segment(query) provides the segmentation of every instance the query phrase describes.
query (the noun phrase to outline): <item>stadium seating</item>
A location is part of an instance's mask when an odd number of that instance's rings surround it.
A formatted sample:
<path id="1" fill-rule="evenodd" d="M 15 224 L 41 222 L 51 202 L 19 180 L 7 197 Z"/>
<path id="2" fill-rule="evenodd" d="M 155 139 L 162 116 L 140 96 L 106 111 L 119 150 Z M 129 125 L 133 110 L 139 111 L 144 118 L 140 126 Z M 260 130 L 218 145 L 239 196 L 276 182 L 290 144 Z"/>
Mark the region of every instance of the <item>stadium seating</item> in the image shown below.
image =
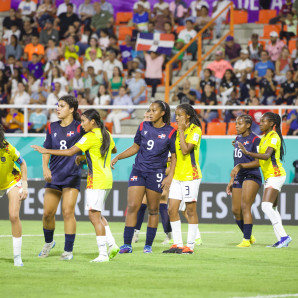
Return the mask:
<path id="1" fill-rule="evenodd" d="M 209 122 L 207 125 L 207 135 L 226 135 L 226 123 L 222 122 Z"/>
<path id="2" fill-rule="evenodd" d="M 115 24 L 118 25 L 122 25 L 127 24 L 131 19 L 132 21 L 133 16 L 133 12 L 117 12 L 116 17 Z"/>
<path id="3" fill-rule="evenodd" d="M 132 36 L 132 29 L 129 27 L 119 27 L 118 38 L 121 41 L 125 40 L 125 38 L 127 35 Z"/>
<path id="4" fill-rule="evenodd" d="M 234 13 L 234 24 L 244 24 L 248 22 L 248 15 L 247 11 L 242 10 L 238 11 L 235 10 Z"/>
<path id="5" fill-rule="evenodd" d="M 230 122 L 228 125 L 228 130 L 227 134 L 230 135 L 237 135 L 236 127 L 236 123 L 234 122 Z"/>
<path id="6" fill-rule="evenodd" d="M 111 122 L 105 122 L 105 126 L 108 130 L 111 134 L 112 133 L 113 123 Z"/>
<path id="7" fill-rule="evenodd" d="M 289 125 L 288 126 L 286 122 L 282 122 L 282 135 L 287 135 L 287 134 L 289 130 L 290 126 Z"/>
<path id="8" fill-rule="evenodd" d="M 278 33 L 279 34 L 281 30 L 281 25 L 265 25 L 263 31 L 263 37 L 261 38 L 266 39 L 270 39 L 270 32 L 274 31 Z"/>
<path id="9" fill-rule="evenodd" d="M 277 14 L 276 10 L 260 10 L 259 13 L 259 21 L 255 23 L 260 24 L 269 24 L 270 19 L 271 19 L 277 16 Z"/>

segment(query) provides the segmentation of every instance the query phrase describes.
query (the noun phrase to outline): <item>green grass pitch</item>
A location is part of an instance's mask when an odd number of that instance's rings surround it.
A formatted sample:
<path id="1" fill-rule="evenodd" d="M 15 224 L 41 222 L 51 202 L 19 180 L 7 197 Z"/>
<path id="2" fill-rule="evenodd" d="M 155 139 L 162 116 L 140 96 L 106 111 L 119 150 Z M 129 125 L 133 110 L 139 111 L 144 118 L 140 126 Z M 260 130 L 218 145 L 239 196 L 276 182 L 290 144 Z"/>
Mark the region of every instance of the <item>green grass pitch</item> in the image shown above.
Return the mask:
<path id="1" fill-rule="evenodd" d="M 286 231 L 292 236 L 293 240 L 289 247 L 282 249 L 266 248 L 266 244 L 271 244 L 276 241 L 271 225 L 261 226 L 254 226 L 254 232 L 257 242 L 250 248 L 238 248 L 234 246 L 241 241 L 241 235 L 236 225 L 222 225 L 200 224 L 203 245 L 196 248 L 194 255 L 167 255 L 160 253 L 167 247 L 160 243 L 165 239 L 160 225 L 154 244 L 152 254 L 144 254 L 143 249 L 145 238 L 145 233 L 141 234 L 139 243 L 133 245 L 133 254 L 119 255 L 109 263 L 90 263 L 98 254 L 94 231 L 92 225 L 88 222 L 77 222 L 77 234 L 74 250 L 74 260 L 61 262 L 59 258 L 64 246 L 63 222 L 57 222 L 55 234 L 56 246 L 47 259 L 39 259 L 37 256 L 43 245 L 42 223 L 37 221 L 23 221 L 23 242 L 22 257 L 25 267 L 17 268 L 13 266 L 12 251 L 12 238 L 4 235 L 10 235 L 10 221 L 0 221 L 0 289 L 1 297 L 152 297 L 251 297 L 271 295 L 267 297 L 294 297 L 286 294 L 298 294 L 298 228 L 294 226 L 286 226 Z M 122 236 L 124 223 L 110 223 L 111 229 L 119 246 L 122 244 Z M 185 242 L 187 235 L 187 225 L 183 224 L 183 237 Z M 142 232 L 146 231 L 146 225 L 143 225 Z"/>

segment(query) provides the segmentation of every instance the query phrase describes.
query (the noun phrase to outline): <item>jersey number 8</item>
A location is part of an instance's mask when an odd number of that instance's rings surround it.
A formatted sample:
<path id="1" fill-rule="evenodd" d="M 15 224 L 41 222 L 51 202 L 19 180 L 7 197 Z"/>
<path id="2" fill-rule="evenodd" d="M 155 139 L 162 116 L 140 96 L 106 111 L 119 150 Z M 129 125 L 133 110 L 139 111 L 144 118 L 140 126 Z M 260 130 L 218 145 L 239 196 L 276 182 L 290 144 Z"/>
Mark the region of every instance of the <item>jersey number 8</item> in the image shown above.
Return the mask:
<path id="1" fill-rule="evenodd" d="M 60 143 L 60 150 L 64 150 L 67 149 L 66 142 L 65 140 L 61 140 Z"/>
<path id="2" fill-rule="evenodd" d="M 234 151 L 234 157 L 242 158 L 240 157 L 242 157 L 242 153 L 241 149 L 237 148 L 235 148 Z"/>

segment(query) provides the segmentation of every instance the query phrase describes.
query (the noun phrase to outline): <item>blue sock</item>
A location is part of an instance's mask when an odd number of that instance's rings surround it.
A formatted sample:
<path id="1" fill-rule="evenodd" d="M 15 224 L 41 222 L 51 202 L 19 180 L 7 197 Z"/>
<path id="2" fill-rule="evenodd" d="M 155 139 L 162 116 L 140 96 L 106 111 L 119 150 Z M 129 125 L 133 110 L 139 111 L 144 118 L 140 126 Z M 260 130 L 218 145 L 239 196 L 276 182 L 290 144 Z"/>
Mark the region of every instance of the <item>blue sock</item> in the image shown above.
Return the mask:
<path id="1" fill-rule="evenodd" d="M 161 217 L 163 228 L 165 233 L 167 233 L 171 232 L 171 227 L 169 231 L 170 224 L 170 220 L 169 220 L 167 204 L 160 204 L 159 210 Z"/>
<path id="2" fill-rule="evenodd" d="M 243 220 L 236 220 L 236 222 L 241 231 L 243 232 L 243 228 L 244 222 Z"/>
<path id="3" fill-rule="evenodd" d="M 54 230 L 48 230 L 44 228 L 43 229 L 45 241 L 47 243 L 51 243 L 53 240 Z"/>
<path id="4" fill-rule="evenodd" d="M 145 246 L 146 245 L 152 246 L 154 239 L 156 235 L 157 228 L 155 228 L 147 227 L 146 240 Z"/>
<path id="5" fill-rule="evenodd" d="M 135 229 L 140 230 L 141 230 L 141 228 L 144 218 L 145 212 L 147 208 L 147 205 L 146 204 L 142 204 L 138 212 L 137 217 L 137 225 L 136 223 Z"/>
<path id="6" fill-rule="evenodd" d="M 250 236 L 251 238 L 253 224 L 244 224 L 243 227 L 244 239 L 249 240 L 250 240 Z"/>
<path id="7" fill-rule="evenodd" d="M 73 247 L 75 239 L 75 234 L 65 234 L 65 242 L 64 251 L 71 252 L 73 251 Z"/>
<path id="8" fill-rule="evenodd" d="M 132 240 L 134 232 L 134 227 L 129 227 L 125 226 L 124 233 L 123 238 L 124 236 L 124 244 L 131 245 Z"/>

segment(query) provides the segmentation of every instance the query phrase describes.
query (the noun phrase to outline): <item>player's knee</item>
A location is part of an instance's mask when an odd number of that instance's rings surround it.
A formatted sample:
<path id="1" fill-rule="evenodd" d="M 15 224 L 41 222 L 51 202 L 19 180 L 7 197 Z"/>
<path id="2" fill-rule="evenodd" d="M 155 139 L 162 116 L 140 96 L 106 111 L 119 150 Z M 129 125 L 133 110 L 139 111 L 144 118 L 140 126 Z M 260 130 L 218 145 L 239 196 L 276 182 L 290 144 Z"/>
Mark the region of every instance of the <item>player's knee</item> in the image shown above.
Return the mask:
<path id="1" fill-rule="evenodd" d="M 239 216 L 240 218 L 241 213 L 241 209 L 238 207 L 233 206 L 232 208 L 232 212 L 236 218 L 236 220 Z"/>
<path id="2" fill-rule="evenodd" d="M 12 224 L 16 223 L 20 220 L 19 215 L 18 213 L 13 213 L 9 214 L 9 219 Z"/>
<path id="3" fill-rule="evenodd" d="M 159 208 L 148 208 L 148 212 L 150 216 L 157 216 L 159 212 L 158 209 Z"/>
<path id="4" fill-rule="evenodd" d="M 55 214 L 55 212 L 50 210 L 44 210 L 43 219 L 43 220 L 47 222 L 52 220 L 54 218 Z"/>
<path id="5" fill-rule="evenodd" d="M 261 207 L 263 212 L 266 214 L 272 209 L 272 206 L 273 204 L 269 202 L 262 202 Z"/>
<path id="6" fill-rule="evenodd" d="M 62 212 L 64 220 L 68 220 L 73 218 L 74 216 L 74 210 L 73 210 L 69 208 L 66 208 L 62 210 Z"/>
<path id="7" fill-rule="evenodd" d="M 129 204 L 128 205 L 127 212 L 130 213 L 137 213 L 138 211 L 137 205 L 133 203 Z"/>

